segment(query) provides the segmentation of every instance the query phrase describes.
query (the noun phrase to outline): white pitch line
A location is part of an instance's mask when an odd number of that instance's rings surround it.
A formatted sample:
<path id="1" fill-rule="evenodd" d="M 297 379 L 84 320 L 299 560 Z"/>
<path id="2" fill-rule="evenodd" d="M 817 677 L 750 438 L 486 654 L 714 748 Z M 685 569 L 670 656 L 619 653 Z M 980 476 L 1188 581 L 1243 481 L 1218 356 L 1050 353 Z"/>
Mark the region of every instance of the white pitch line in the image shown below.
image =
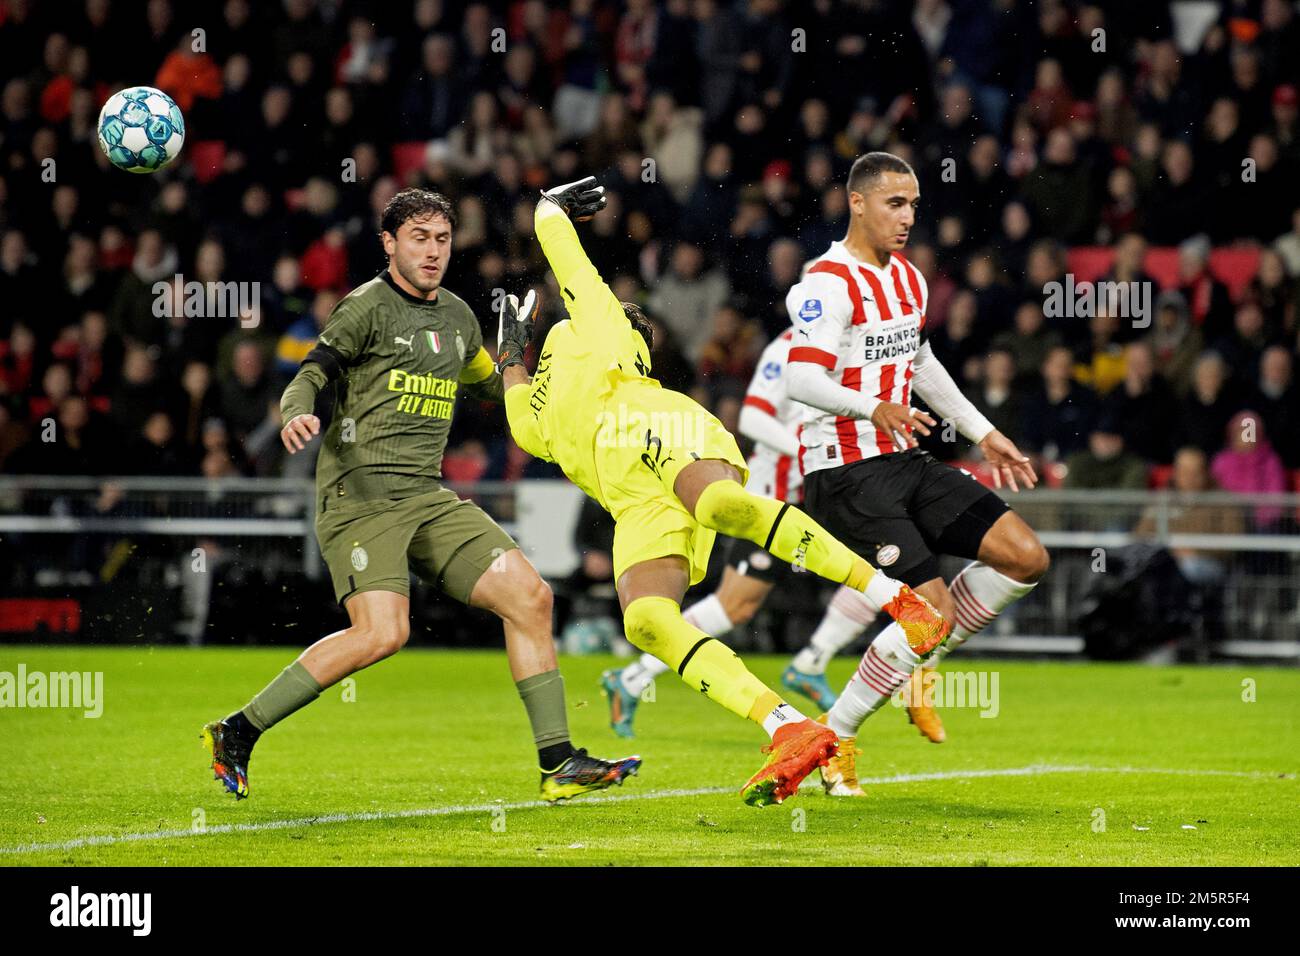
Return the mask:
<path id="1" fill-rule="evenodd" d="M 85 837 L 59 842 L 29 844 L 0 848 L 0 855 L 69 850 L 126 843 L 303 828 L 326 824 L 410 819 L 543 808 L 551 806 L 546 801 L 536 800 L 512 803 L 491 803 L 355 813 L 337 813 L 311 817 L 250 823 L 215 825 L 202 830 L 178 829 Z M 947 780 L 1027 776 L 1068 773 L 1161 774 L 1269 779 L 1277 778 L 1278 774 L 1270 772 L 1120 767 L 1064 766 L 1037 764 L 1023 767 L 907 774 L 859 779 L 865 785 L 882 785 Z M 669 798 L 737 793 L 733 786 L 689 789 L 675 789 L 592 797 L 577 805 L 585 806 Z M 817 788 L 817 784 L 805 783 L 804 789 Z"/>

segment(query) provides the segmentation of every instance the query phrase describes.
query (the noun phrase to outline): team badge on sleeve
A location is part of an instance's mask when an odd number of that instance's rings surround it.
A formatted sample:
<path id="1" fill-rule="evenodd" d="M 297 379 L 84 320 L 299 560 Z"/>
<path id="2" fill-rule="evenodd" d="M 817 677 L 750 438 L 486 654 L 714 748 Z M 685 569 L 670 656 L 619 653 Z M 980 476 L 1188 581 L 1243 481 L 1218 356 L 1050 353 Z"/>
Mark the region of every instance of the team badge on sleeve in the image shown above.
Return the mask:
<path id="1" fill-rule="evenodd" d="M 820 299 L 806 299 L 798 313 L 799 318 L 806 322 L 810 322 L 818 318 L 822 315 L 822 305 Z"/>

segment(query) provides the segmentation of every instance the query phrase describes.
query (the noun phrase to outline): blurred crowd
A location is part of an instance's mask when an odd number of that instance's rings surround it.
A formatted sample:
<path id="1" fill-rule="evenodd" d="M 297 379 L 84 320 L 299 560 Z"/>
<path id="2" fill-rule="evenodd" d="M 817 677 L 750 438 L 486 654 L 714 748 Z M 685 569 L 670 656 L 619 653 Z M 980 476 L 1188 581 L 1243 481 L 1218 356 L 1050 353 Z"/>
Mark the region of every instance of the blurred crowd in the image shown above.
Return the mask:
<path id="1" fill-rule="evenodd" d="M 654 366 L 665 385 L 692 393 L 732 427 L 762 346 L 789 325 L 783 299 L 804 266 L 847 229 L 846 172 L 856 155 L 881 148 L 908 158 L 920 176 L 922 201 L 908 254 L 928 278 L 933 347 L 987 417 L 1072 486 L 1147 487 L 1154 472 L 1241 490 L 1283 490 L 1300 462 L 1296 370 L 1300 268 L 1300 16 L 1291 0 L 1230 0 L 1191 34 L 1165 4 L 1099 0 L 567 0 L 350 2 L 346 0 L 68 0 L 0 0 L 0 289 L 0 469 L 37 474 L 308 475 L 312 462 L 280 448 L 278 396 L 340 296 L 384 269 L 377 212 L 405 184 L 435 188 L 454 199 L 458 215 L 448 286 L 476 309 L 492 341 L 491 290 L 550 283 L 545 323 L 563 315 L 531 230 L 537 188 L 595 173 L 608 188 L 609 208 L 584 229 L 592 256 L 621 299 L 640 301 L 658 326 Z M 155 176 L 133 176 L 109 167 L 95 140 L 98 108 L 112 91 L 144 82 L 165 89 L 185 111 L 188 143 L 178 163 Z M 1159 286 L 1146 321 L 1101 310 L 1091 318 L 1046 317 L 1044 289 L 1069 273 L 1072 248 L 1111 249 L 1106 279 Z M 444 469 L 451 478 L 516 478 L 549 473 L 512 446 L 500 408 L 461 400 Z M 176 276 L 201 283 L 258 282 L 257 309 L 238 315 L 187 315 Z M 1157 284 L 1146 268 L 1152 247 L 1177 247 L 1178 274 Z M 1228 276 L 1212 267 L 1214 249 L 1247 248 L 1249 274 Z M 931 448 L 948 460 L 971 454 L 960 441 L 935 441 Z"/>

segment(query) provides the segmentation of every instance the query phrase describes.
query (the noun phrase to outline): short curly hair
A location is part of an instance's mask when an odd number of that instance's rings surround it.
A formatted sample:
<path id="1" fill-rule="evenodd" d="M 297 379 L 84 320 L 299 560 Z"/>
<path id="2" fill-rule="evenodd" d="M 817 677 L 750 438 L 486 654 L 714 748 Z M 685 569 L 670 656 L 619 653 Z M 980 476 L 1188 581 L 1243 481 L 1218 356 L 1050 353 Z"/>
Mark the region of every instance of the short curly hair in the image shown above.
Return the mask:
<path id="1" fill-rule="evenodd" d="M 391 198 L 384 208 L 381 219 L 382 230 L 394 236 L 402 225 L 412 219 L 422 220 L 442 215 L 454 227 L 456 223 L 455 211 L 451 201 L 443 195 L 433 191 L 412 187 L 400 191 Z"/>

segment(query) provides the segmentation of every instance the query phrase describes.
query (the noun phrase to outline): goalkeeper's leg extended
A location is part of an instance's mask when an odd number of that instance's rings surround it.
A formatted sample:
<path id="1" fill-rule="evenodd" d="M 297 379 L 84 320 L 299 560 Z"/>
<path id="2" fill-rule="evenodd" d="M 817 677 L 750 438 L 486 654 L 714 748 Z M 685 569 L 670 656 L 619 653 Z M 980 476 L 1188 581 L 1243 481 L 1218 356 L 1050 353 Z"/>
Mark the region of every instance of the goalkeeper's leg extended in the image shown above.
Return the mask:
<path id="1" fill-rule="evenodd" d="M 703 459 L 684 467 L 676 479 L 674 491 L 701 524 L 727 535 L 752 541 L 782 560 L 863 593 L 899 623 L 913 652 L 924 657 L 934 651 L 947 637 L 951 625 L 921 596 L 875 569 L 796 506 L 750 493 L 739 483 L 739 472 L 727 461 Z"/>
<path id="2" fill-rule="evenodd" d="M 640 649 L 655 656 L 677 672 L 684 682 L 734 713 L 760 724 L 773 739 L 765 749 L 769 759 L 744 787 L 741 794 L 748 805 L 761 806 L 777 803 L 794 794 L 803 778 L 830 759 L 837 749 L 837 738 L 829 728 L 809 720 L 748 671 L 742 660 L 728 647 L 695 627 L 682 616 L 680 602 L 691 579 L 686 557 L 671 555 L 637 562 L 619 576 L 618 588 L 627 638 Z"/>

